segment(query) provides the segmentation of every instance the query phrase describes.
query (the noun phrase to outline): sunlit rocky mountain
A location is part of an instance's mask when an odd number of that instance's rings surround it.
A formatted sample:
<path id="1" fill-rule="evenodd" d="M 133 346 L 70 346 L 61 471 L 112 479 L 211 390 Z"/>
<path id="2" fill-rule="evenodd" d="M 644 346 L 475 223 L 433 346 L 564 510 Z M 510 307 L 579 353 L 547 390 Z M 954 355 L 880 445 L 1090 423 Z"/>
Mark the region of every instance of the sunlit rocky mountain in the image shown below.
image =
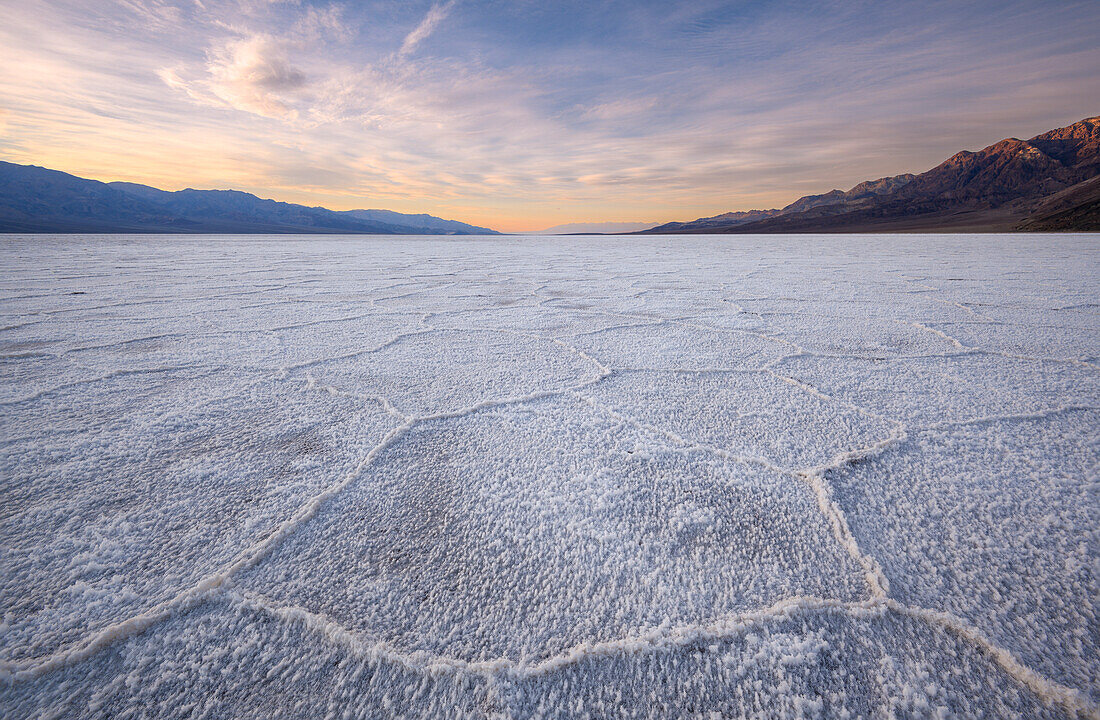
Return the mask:
<path id="1" fill-rule="evenodd" d="M 1076 230 L 1100 230 L 1100 115 L 1024 140 L 1010 137 L 977 152 L 961 151 L 934 168 L 919 175 L 906 174 L 860 183 L 847 192 L 836 190 L 820 195 L 806 196 L 781 209 L 733 212 L 683 223 L 669 223 L 645 231 L 652 233 L 773 233 L 800 232 Z"/>

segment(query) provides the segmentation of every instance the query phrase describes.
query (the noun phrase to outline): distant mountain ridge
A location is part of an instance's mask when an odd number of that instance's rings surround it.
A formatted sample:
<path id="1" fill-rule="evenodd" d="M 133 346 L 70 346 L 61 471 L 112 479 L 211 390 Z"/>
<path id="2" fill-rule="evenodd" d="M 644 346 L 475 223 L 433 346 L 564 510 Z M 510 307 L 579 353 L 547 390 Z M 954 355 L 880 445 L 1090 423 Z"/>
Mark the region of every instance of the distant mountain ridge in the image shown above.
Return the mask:
<path id="1" fill-rule="evenodd" d="M 496 231 L 453 220 L 444 219 L 426 214 L 405 214 L 387 210 L 377 209 L 348 210 L 341 213 L 347 216 L 369 222 L 378 222 L 391 225 L 415 227 L 436 232 L 440 234 L 500 234 Z"/>
<path id="2" fill-rule="evenodd" d="M 383 210 L 337 211 L 263 199 L 249 193 L 232 190 L 194 190 L 166 191 L 144 185 L 122 182 L 103 183 L 44 168 L 0 161 L 0 232 L 109 233 L 240 233 L 244 234 L 325 233 L 367 234 L 500 234 L 493 230 L 423 214 L 412 215 Z"/>
<path id="3" fill-rule="evenodd" d="M 527 231 L 519 234 L 531 235 L 544 234 L 604 234 L 627 233 L 646 229 L 653 226 L 653 222 L 620 222 L 611 221 L 607 222 L 575 222 L 558 225 L 536 231 Z"/>
<path id="4" fill-rule="evenodd" d="M 862 183 L 845 192 L 835 190 L 824 194 L 803 197 L 782 209 L 736 212 L 680 223 L 670 223 L 643 231 L 649 233 L 758 233 L 967 230 L 988 231 L 1025 230 L 1100 230 L 1100 115 L 1027 139 L 1007 138 L 976 152 L 963 150 L 927 172 L 917 175 L 905 174 Z"/>
<path id="5" fill-rule="evenodd" d="M 646 232 L 668 232 L 697 231 L 707 228 L 712 230 L 737 226 L 783 215 L 803 212 L 819 207 L 841 205 L 852 207 L 875 196 L 891 192 L 912 180 L 915 176 L 910 173 L 862 182 L 847 191 L 835 189 L 825 194 L 805 196 L 780 209 L 756 210 L 726 213 L 685 223 L 669 223 L 651 229 Z"/>

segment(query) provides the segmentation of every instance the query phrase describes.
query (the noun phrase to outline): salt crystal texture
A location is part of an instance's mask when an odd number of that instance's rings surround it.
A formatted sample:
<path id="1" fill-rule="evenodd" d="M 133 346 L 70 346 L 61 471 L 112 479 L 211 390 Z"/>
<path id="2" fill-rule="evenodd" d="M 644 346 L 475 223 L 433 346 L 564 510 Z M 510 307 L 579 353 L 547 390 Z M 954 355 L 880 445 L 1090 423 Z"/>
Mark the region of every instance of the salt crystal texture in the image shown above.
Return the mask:
<path id="1" fill-rule="evenodd" d="M 510 238 L 5 237 L 0 249 L 0 717 L 356 718 L 1100 717 L 1100 408 L 1097 403 L 1100 276 L 1094 236 L 865 236 Z"/>

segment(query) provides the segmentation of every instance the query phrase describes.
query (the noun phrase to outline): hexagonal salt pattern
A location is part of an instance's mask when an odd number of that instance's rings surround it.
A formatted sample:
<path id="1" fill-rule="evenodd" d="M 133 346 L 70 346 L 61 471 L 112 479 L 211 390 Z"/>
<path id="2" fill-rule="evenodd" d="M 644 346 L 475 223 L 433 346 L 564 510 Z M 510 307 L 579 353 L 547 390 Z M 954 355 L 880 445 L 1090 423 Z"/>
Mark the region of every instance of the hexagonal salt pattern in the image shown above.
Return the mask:
<path id="1" fill-rule="evenodd" d="M 485 720 L 504 706 L 484 676 L 442 667 L 428 668 L 370 646 L 318 619 L 286 612 L 253 601 L 218 596 L 185 613 L 176 614 L 142 634 L 127 635 L 82 662 L 58 667 L 16 683 L 0 682 L 0 705 L 6 717 L 41 718 L 53 717 L 106 719 L 119 717 L 242 719 L 352 718 L 367 720 L 378 718 L 436 717 Z"/>
<path id="2" fill-rule="evenodd" d="M 1100 717 L 1097 598 L 1097 329 L 1100 274 L 1092 236 L 863 236 L 483 238 L 6 237 L 0 240 L 0 576 L 0 717 L 330 718 Z"/>
<path id="3" fill-rule="evenodd" d="M 620 372 L 605 381 L 577 392 L 608 408 L 689 443 L 700 443 L 722 449 L 738 457 L 758 459 L 789 471 L 828 465 L 842 455 L 873 447 L 899 433 L 897 424 L 820 396 L 820 394 L 767 372 L 714 371 L 680 372 Z"/>
<path id="4" fill-rule="evenodd" d="M 162 603 L 218 572 L 297 513 L 305 502 L 353 471 L 372 446 L 397 423 L 377 404 L 373 407 L 315 391 L 304 392 L 260 374 L 194 371 L 121 374 L 98 381 L 61 387 L 35 399 L 4 406 L 0 496 L 0 604 L 4 631 L 0 636 L 0 658 L 18 661 L 48 655 Z"/>
<path id="5" fill-rule="evenodd" d="M 837 311 L 835 307 L 819 308 L 819 304 L 812 304 L 796 313 L 768 313 L 761 315 L 765 325 L 764 332 L 770 336 L 790 342 L 808 353 L 830 355 L 878 357 L 912 356 L 946 354 L 959 351 L 959 343 L 951 338 L 929 330 L 923 323 L 889 317 L 878 317 L 869 314 L 856 316 L 824 314 Z"/>
<path id="6" fill-rule="evenodd" d="M 316 363 L 309 368 L 308 375 L 319 383 L 341 391 L 387 397 L 396 408 L 410 416 L 455 412 L 467 407 L 561 390 L 591 382 L 601 377 L 604 370 L 598 363 L 569 347 L 549 339 L 499 331 L 458 330 L 439 330 L 402 337 L 374 352 Z"/>
<path id="7" fill-rule="evenodd" d="M 444 329 L 474 330 L 495 329 L 523 333 L 536 333 L 550 337 L 566 338 L 573 335 L 599 331 L 618 326 L 643 324 L 647 321 L 609 313 L 590 310 L 574 310 L 542 305 L 534 306 L 523 305 L 483 310 L 447 311 L 433 313 L 428 320 L 433 327 Z"/>
<path id="8" fill-rule="evenodd" d="M 377 456 L 367 471 L 265 560 L 239 578 L 240 586 L 280 604 L 299 606 L 406 652 L 423 651 L 470 661 L 539 659 L 658 627 L 704 623 L 801 595 L 856 601 L 868 596 L 861 570 L 832 535 L 810 488 L 797 478 L 674 444 L 573 399 L 549 399 L 417 424 Z"/>
<path id="9" fill-rule="evenodd" d="M 944 422 L 968 421 L 988 417 L 1033 413 L 1064 407 L 1081 407 L 1093 405 L 1100 394 L 1100 375 L 1091 368 L 1046 359 L 1005 357 L 983 352 L 966 352 L 952 356 L 896 359 L 834 358 L 803 355 L 785 359 L 774 367 L 776 373 L 797 380 L 839 400 L 891 419 L 921 427 Z"/>
<path id="10" fill-rule="evenodd" d="M 954 338 L 963 346 L 980 347 L 1003 353 L 1074 360 L 1095 363 L 1100 356 L 1100 321 L 1096 316 L 1082 313 L 1083 317 L 1071 318 L 1062 317 L 1069 313 L 1035 313 L 1029 320 L 1018 324 L 1013 322 L 1008 323 L 975 321 L 937 324 L 932 327 Z M 1052 321 L 1066 324 L 1046 324 Z M 1050 318 L 1044 318 L 1045 314 L 1055 316 Z"/>
<path id="11" fill-rule="evenodd" d="M 678 636 L 657 636 L 632 648 L 617 647 L 575 658 L 571 663 L 522 677 L 505 687 L 509 717 L 570 718 L 582 717 L 683 718 L 911 718 L 992 717 L 1065 718 L 1064 712 L 1022 688 L 979 651 L 948 631 L 890 613 L 825 609 L 794 612 L 764 621 L 752 621 L 734 631 L 710 628 Z"/>
<path id="12" fill-rule="evenodd" d="M 1084 688 L 1100 699 L 1100 567 L 1100 527 L 1097 523 L 1100 452 L 1096 431 L 1100 414 L 1095 411 L 1066 411 L 1029 419 L 990 420 L 914 433 L 908 441 L 872 459 L 828 474 L 836 499 L 861 547 L 881 562 L 893 598 L 910 605 L 944 610 L 977 627 L 1039 672 L 1071 687 Z"/>
<path id="13" fill-rule="evenodd" d="M 792 352 L 792 348 L 777 341 L 748 332 L 714 330 L 707 327 L 678 323 L 621 326 L 577 336 L 572 341 L 581 350 L 613 369 L 655 369 L 678 370 L 732 369 L 753 369 L 762 367 Z"/>

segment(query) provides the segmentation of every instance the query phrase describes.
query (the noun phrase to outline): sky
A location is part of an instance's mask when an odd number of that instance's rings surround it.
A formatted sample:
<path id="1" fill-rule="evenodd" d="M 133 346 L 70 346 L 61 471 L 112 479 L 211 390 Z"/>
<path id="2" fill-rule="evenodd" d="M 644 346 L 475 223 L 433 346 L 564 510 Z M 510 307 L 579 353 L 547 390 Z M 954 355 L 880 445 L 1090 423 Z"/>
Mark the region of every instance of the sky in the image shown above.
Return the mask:
<path id="1" fill-rule="evenodd" d="M 755 2 L 484 0 L 321 2 L 295 0 L 0 0 L 0 158 L 102 180 L 123 180 L 167 188 L 233 188 L 280 200 L 340 209 L 375 208 L 428 213 L 507 231 L 534 230 L 569 222 L 663 222 L 787 204 L 802 195 L 849 187 L 867 179 L 929 169 L 961 149 L 979 149 L 1007 136 L 1028 137 L 1100 113 L 1100 1 Z"/>

